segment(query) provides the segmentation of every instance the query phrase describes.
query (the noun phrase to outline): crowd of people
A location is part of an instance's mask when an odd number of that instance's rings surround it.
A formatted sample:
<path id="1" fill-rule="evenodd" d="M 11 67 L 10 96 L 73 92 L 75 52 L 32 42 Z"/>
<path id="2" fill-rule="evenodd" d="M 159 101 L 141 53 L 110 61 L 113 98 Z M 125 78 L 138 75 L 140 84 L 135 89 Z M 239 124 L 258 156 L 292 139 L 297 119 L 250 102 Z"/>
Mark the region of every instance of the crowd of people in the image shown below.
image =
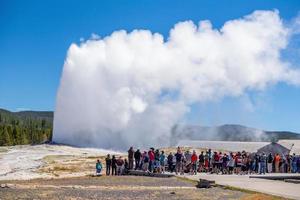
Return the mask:
<path id="1" fill-rule="evenodd" d="M 187 150 L 183 152 L 182 148 L 178 147 L 176 152 L 165 154 L 165 152 L 158 149 L 151 148 L 147 151 L 141 151 L 137 148 L 136 152 L 133 147 L 129 147 L 127 159 L 121 156 L 117 157 L 114 154 L 112 157 L 108 154 L 105 160 L 106 168 L 106 175 L 122 175 L 127 174 L 129 170 L 141 170 L 146 172 L 161 173 L 170 172 L 168 173 L 182 174 L 187 173 L 192 175 L 201 172 L 221 174 L 250 174 L 257 173 L 255 174 L 276 173 L 300 173 L 300 156 L 295 154 L 291 155 L 283 155 L 268 153 L 248 153 L 244 151 L 240 152 L 231 153 L 214 152 L 210 149 L 205 152 L 203 151 L 198 155 L 195 150 L 191 151 Z M 98 159 L 96 166 L 96 170 L 98 174 L 101 173 L 102 165 Z"/>

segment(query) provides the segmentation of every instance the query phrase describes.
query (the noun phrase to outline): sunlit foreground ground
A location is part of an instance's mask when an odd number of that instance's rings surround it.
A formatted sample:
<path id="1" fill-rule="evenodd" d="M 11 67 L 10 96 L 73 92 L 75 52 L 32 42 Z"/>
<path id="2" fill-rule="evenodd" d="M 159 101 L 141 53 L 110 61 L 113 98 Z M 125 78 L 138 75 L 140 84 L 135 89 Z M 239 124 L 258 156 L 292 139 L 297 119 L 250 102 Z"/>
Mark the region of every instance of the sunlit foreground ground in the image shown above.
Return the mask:
<path id="1" fill-rule="evenodd" d="M 195 187 L 197 178 L 192 179 L 174 177 L 170 178 L 136 177 L 131 176 L 109 177 L 104 176 L 100 177 L 94 177 L 95 165 L 96 159 L 101 159 L 103 162 L 107 153 L 118 155 L 125 155 L 124 153 L 90 148 L 78 148 L 60 145 L 38 145 L 36 146 L 26 146 L 4 147 L 0 147 L 0 185 L 0 199 L 92 199 L 193 199 L 281 199 L 281 198 L 256 192 L 252 192 L 231 187 L 225 187 L 219 186 L 207 189 L 199 189 Z M 172 148 L 165 148 L 165 152 L 175 151 L 176 147 Z M 203 149 L 195 149 L 200 152 Z"/>
<path id="2" fill-rule="evenodd" d="M 195 187 L 196 183 L 191 181 L 176 177 L 168 178 L 140 177 L 129 176 L 109 177 L 105 176 L 99 177 L 87 177 L 53 179 L 48 180 L 36 179 L 29 181 L 0 181 L 3 187 L 4 183 L 8 188 L 0 188 L 0 199 L 205 199 L 209 200 L 216 199 L 282 199 L 273 196 L 228 188 L 218 187 L 214 187 L 207 189 L 200 189 Z"/>

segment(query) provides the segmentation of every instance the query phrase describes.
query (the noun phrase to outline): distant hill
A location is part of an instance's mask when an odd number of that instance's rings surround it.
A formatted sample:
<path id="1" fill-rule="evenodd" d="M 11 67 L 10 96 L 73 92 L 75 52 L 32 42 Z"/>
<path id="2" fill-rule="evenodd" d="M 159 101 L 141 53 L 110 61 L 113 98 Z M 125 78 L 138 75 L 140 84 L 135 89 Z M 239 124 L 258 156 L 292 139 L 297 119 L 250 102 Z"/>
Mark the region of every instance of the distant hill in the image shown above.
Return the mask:
<path id="1" fill-rule="evenodd" d="M 264 141 L 266 142 L 277 141 L 281 139 L 300 139 L 300 134 L 298 133 L 283 131 L 266 131 L 247 127 L 239 125 L 225 125 L 213 127 L 209 127 L 196 125 L 175 125 L 172 129 L 172 138 L 171 143 L 176 144 L 178 140 L 182 139 L 205 140 L 233 141 Z"/>
<path id="2" fill-rule="evenodd" d="M 53 121 L 53 117 L 54 115 L 53 111 L 25 111 L 13 112 L 3 109 L 0 108 L 0 112 L 1 116 L 10 116 L 15 117 L 21 119 L 31 118 L 32 119 L 45 119 L 50 121 L 51 122 Z"/>
<path id="3" fill-rule="evenodd" d="M 6 145 L 29 144 L 38 144 L 52 141 L 53 118 L 54 114 L 52 111 L 29 111 L 11 112 L 4 109 L 0 109 L 0 146 Z M 171 143 L 176 144 L 178 140 L 182 139 L 203 140 L 236 141 L 276 141 L 282 139 L 300 139 L 300 134 L 286 131 L 265 131 L 240 125 L 229 124 L 220 126 L 211 127 L 196 125 L 175 125 L 171 131 Z"/>
<path id="4" fill-rule="evenodd" d="M 29 111 L 11 112 L 4 109 L 0 109 L 0 146 L 10 145 L 29 144 L 38 144 L 52 140 L 53 116 L 53 111 Z"/>

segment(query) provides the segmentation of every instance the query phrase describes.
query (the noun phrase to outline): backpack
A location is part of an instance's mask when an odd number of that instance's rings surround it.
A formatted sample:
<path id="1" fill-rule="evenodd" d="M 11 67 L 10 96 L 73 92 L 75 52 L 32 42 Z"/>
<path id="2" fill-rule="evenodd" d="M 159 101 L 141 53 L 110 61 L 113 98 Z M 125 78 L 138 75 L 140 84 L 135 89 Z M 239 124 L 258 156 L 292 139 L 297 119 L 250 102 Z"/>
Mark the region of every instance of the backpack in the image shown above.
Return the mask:
<path id="1" fill-rule="evenodd" d="M 149 157 L 147 156 L 144 157 L 144 161 L 145 163 L 149 162 Z"/>
<path id="2" fill-rule="evenodd" d="M 96 169 L 101 170 L 102 169 L 102 165 L 99 163 L 97 163 L 96 168 Z"/>

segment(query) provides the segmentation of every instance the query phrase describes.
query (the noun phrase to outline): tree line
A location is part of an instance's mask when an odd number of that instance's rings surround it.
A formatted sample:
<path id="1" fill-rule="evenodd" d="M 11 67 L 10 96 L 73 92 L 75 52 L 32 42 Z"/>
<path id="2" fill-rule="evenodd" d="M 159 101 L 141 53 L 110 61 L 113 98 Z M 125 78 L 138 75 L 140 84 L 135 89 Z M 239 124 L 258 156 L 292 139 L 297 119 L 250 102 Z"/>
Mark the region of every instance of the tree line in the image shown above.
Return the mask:
<path id="1" fill-rule="evenodd" d="M 29 144 L 38 144 L 46 142 L 52 141 L 53 114 L 53 112 L 36 112 L 32 111 L 14 112 L 10 112 L 6 110 L 0 109 L 0 146 L 20 145 Z"/>

